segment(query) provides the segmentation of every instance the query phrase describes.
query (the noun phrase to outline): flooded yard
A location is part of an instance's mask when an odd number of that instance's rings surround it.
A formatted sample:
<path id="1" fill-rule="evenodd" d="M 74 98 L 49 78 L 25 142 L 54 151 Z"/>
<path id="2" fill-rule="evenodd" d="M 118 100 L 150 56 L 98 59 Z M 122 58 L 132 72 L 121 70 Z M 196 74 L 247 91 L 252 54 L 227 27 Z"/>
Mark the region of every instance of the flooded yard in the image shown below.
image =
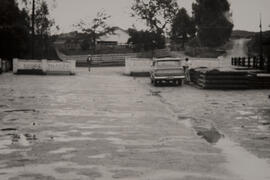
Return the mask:
<path id="1" fill-rule="evenodd" d="M 17 76 L 10 74 L 4 74 L 0 76 L 0 179 L 15 180 L 27 179 L 56 180 L 95 179 L 100 180 L 119 179 L 190 180 L 226 180 L 266 180 L 270 179 L 270 107 L 269 90 L 224 91 L 204 90 L 185 85 L 181 87 L 152 87 L 148 78 L 135 78 L 124 76 L 122 68 L 96 68 L 89 72 L 83 68 L 77 70 L 77 76 Z"/>

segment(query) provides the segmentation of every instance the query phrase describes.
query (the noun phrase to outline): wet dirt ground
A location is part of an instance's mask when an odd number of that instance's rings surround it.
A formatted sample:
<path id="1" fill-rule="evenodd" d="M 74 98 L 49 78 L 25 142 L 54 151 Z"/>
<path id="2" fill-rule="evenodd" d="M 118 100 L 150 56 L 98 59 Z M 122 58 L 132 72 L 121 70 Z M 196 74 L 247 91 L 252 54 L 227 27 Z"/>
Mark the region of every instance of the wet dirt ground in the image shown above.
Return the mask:
<path id="1" fill-rule="evenodd" d="M 190 86 L 176 87 L 172 86 L 152 87 L 148 78 L 134 78 L 122 75 L 123 68 L 95 68 L 89 73 L 85 67 L 77 70 L 77 76 L 16 76 L 12 74 L 4 74 L 0 76 L 0 180 L 7 180 L 92 180 L 107 180 L 111 179 L 140 180 L 270 180 L 270 107 L 269 90 L 227 91 L 212 91 L 197 89 Z"/>

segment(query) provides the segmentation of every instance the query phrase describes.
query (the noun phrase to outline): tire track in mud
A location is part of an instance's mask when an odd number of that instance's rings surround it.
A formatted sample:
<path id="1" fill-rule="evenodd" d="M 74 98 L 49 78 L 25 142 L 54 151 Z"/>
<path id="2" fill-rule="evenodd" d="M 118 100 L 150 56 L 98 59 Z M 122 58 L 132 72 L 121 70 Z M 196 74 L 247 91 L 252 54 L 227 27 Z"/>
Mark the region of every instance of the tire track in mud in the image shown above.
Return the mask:
<path id="1" fill-rule="evenodd" d="M 183 124 L 188 128 L 192 129 L 196 135 L 205 139 L 208 143 L 213 144 L 217 143 L 220 139 L 220 138 L 224 138 L 224 135 L 221 133 L 219 131 L 214 124 L 213 121 L 206 120 L 202 119 L 198 120 L 197 118 L 189 116 L 180 116 L 182 115 L 178 113 L 174 105 L 166 100 L 161 94 L 163 92 L 159 91 L 154 91 L 151 89 L 149 90 L 152 95 L 157 97 L 161 103 L 165 105 L 165 106 L 169 113 L 170 111 L 170 115 L 174 120 Z"/>

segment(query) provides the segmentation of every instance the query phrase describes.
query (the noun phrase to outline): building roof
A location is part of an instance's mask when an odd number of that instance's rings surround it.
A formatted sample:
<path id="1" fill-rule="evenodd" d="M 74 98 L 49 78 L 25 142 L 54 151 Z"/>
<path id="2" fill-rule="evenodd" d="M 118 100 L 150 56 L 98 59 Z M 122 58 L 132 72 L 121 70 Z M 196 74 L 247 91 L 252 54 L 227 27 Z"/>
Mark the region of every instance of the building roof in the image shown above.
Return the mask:
<path id="1" fill-rule="evenodd" d="M 127 31 L 122 29 L 123 28 L 116 27 L 116 29 L 113 34 L 108 34 L 104 36 L 100 37 L 98 41 L 104 41 L 117 42 L 121 44 L 126 44 L 128 40 L 130 37 Z"/>

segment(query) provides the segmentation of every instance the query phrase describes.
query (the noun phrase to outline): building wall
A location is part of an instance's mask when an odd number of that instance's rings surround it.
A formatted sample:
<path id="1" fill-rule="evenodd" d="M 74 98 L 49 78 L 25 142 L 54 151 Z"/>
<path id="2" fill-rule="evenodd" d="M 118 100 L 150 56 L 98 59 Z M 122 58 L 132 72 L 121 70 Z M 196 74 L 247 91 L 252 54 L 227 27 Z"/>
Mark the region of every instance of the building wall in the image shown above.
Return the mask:
<path id="1" fill-rule="evenodd" d="M 103 41 L 109 41 L 113 42 L 114 41 L 119 43 L 117 44 L 127 44 L 128 39 L 130 38 L 129 34 L 125 31 L 119 28 L 120 29 L 116 29 L 114 33 L 115 34 L 109 34 L 105 36 L 103 36 L 98 40 Z"/>

